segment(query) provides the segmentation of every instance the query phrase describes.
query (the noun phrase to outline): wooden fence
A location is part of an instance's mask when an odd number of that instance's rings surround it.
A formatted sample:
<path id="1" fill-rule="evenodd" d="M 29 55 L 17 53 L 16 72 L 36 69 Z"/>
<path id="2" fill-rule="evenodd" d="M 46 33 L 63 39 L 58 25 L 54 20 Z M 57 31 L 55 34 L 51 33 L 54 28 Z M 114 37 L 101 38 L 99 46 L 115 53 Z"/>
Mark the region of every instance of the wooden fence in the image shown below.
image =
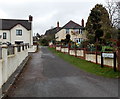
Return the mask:
<path id="1" fill-rule="evenodd" d="M 84 59 L 90 62 L 92 62 L 98 64 L 102 64 L 103 66 L 107 66 L 112 68 L 117 67 L 117 60 L 116 57 L 117 59 L 116 55 L 115 58 L 107 57 L 103 57 L 103 61 L 100 59 L 102 59 L 101 54 L 101 52 L 89 51 L 85 48 L 71 48 L 67 47 L 63 46 L 65 47 L 61 46 L 56 46 L 56 50 L 70 55 L 81 58 L 82 59 Z M 105 63 L 100 63 L 103 62 Z M 113 51 L 112 53 L 114 53 Z"/>

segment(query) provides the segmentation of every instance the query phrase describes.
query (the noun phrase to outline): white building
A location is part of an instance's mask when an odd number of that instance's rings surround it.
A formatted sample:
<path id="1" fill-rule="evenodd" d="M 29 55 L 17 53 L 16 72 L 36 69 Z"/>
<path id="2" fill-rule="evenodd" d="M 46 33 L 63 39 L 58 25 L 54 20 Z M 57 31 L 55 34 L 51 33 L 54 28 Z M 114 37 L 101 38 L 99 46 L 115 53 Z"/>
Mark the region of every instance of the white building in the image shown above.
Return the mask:
<path id="1" fill-rule="evenodd" d="M 30 20 L 25 20 L 9 19 L 0 19 L 0 42 L 3 43 L 10 42 L 12 44 L 29 43 L 29 45 L 33 45 L 33 39 L 32 35 L 33 37 L 32 30 L 32 17 L 30 14 L 29 19 Z"/>

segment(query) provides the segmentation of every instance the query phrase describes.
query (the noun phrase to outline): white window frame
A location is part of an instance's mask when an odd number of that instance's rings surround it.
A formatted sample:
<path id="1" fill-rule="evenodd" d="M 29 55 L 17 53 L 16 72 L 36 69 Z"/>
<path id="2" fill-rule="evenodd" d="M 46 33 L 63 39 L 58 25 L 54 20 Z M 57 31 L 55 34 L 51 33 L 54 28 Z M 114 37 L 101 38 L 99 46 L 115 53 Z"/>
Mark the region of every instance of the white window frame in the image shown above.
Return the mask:
<path id="1" fill-rule="evenodd" d="M 16 36 L 22 36 L 22 29 L 16 29 Z"/>

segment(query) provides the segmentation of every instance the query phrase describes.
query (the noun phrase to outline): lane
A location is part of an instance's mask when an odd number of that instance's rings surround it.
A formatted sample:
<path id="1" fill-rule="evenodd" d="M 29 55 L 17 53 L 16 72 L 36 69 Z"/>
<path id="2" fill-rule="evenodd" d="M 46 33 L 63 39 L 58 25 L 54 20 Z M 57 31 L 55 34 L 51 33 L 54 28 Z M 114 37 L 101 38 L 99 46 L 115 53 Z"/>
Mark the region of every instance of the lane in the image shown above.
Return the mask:
<path id="1" fill-rule="evenodd" d="M 10 97 L 117 97 L 118 95 L 118 80 L 116 79 L 112 79 L 101 77 L 100 77 L 87 73 L 72 65 L 55 55 L 50 52 L 47 48 L 48 47 L 41 47 L 41 50 L 37 53 L 32 54 L 31 57 L 32 57 L 29 61 L 21 76 L 20 75 L 19 79 L 11 89 L 8 95 Z"/>

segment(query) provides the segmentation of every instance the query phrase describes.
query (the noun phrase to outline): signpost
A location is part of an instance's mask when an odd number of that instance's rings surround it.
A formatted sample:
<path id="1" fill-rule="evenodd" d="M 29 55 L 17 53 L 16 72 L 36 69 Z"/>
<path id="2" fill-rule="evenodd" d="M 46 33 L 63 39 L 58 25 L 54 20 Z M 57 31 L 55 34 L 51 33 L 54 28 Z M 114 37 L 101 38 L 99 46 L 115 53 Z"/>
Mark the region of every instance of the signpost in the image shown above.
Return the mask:
<path id="1" fill-rule="evenodd" d="M 104 63 L 104 58 L 113 58 L 114 71 L 116 72 L 117 68 L 116 67 L 116 52 L 112 53 L 105 53 L 101 52 L 101 66 L 103 69 Z"/>

